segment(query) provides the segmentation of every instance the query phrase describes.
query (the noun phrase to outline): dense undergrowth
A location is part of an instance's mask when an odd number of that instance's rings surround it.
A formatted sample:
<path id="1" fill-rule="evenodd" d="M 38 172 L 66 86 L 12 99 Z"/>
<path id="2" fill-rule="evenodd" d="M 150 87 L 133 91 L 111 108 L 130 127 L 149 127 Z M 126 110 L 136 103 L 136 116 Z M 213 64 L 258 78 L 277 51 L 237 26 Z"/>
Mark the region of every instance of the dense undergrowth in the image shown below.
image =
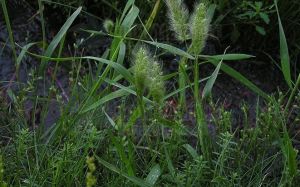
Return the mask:
<path id="1" fill-rule="evenodd" d="M 294 113 L 300 104 L 299 88 L 300 76 L 294 76 L 291 61 L 296 54 L 297 43 L 291 43 L 292 50 L 288 50 L 288 42 L 279 10 L 291 5 L 282 1 L 267 4 L 246 2 L 239 8 L 224 1 L 212 1 L 198 2 L 192 6 L 186 6 L 183 0 L 149 1 L 144 5 L 149 14 L 145 14 L 143 2 L 130 0 L 122 4 L 123 8 L 116 20 L 104 20 L 102 30 L 82 29 L 88 36 L 72 46 L 75 55 L 69 57 L 63 52 L 70 48 L 66 43 L 68 31 L 81 14 L 87 13 L 82 7 L 74 8 L 77 4 L 70 4 L 64 0 L 54 3 L 50 1 L 39 0 L 36 6 L 42 27 L 42 39 L 22 46 L 15 42 L 5 0 L 1 0 L 3 15 L 9 35 L 8 47 L 12 52 L 12 62 L 15 62 L 15 87 L 8 85 L 1 87 L 0 110 L 0 186 L 170 186 L 297 186 L 300 180 L 297 132 L 295 128 L 299 122 L 299 113 Z M 207 55 L 201 54 L 212 29 L 223 23 L 222 19 L 231 20 L 232 24 L 238 23 L 232 16 L 246 23 L 248 18 L 256 24 L 250 24 L 259 35 L 267 35 L 269 29 L 269 18 L 276 17 L 277 47 L 278 60 L 276 64 L 280 70 L 287 89 L 270 94 L 262 90 L 226 62 L 237 63 L 243 60 L 255 59 L 255 56 L 239 53 L 229 53 L 228 47 L 221 54 Z M 258 99 L 255 111 L 255 121 L 250 123 L 248 105 L 243 106 L 243 125 L 234 126 L 231 111 L 226 110 L 224 106 L 216 105 L 211 93 L 218 76 L 221 72 L 229 75 L 257 95 Z M 50 42 L 46 36 L 46 28 L 47 20 L 43 14 L 49 3 L 54 7 L 69 6 L 74 7 L 64 11 L 73 11 Z M 163 18 L 176 41 L 157 42 L 160 38 L 153 38 L 150 31 L 160 13 L 161 6 L 167 8 Z M 97 56 L 84 56 L 84 52 L 78 50 L 81 44 L 97 37 L 110 38 L 109 46 L 104 53 Z M 32 69 L 26 83 L 20 81 L 19 72 L 22 61 L 27 55 L 39 60 L 39 65 Z M 169 74 L 163 74 L 162 64 L 171 62 L 160 61 L 166 55 L 170 54 L 178 59 L 177 71 Z M 53 101 L 58 105 L 60 116 L 50 128 L 45 126 L 45 118 Z M 56 76 L 58 70 L 67 64 L 69 68 L 68 91 L 61 88 Z M 203 77 L 200 70 L 207 64 L 212 64 L 215 68 L 209 77 Z M 37 86 L 46 82 L 50 79 L 51 85 L 46 90 L 47 95 L 40 95 Z M 221 10 L 232 5 L 236 10 L 227 17 L 222 18 Z M 94 3 L 108 3 L 113 11 L 121 5 L 98 0 Z M 184 117 L 188 112 L 194 123 L 190 125 L 185 123 Z M 30 112 L 25 108 L 30 100 L 32 107 Z M 192 111 L 187 109 L 188 102 L 193 104 Z M 34 47 L 39 47 L 42 53 L 37 53 Z M 167 86 L 167 82 L 172 82 L 172 86 Z M 208 106 L 211 113 L 205 112 Z M 139 17 L 141 11 L 144 17 Z M 231 37 L 233 44 L 235 39 Z"/>

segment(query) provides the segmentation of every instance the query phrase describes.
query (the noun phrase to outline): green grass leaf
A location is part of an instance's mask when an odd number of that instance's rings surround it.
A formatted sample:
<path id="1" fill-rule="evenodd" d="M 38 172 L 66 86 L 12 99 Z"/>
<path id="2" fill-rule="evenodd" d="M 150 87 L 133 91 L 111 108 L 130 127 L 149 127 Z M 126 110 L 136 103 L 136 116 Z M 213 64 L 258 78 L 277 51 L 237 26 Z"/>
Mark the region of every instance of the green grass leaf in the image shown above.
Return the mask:
<path id="1" fill-rule="evenodd" d="M 146 182 L 154 186 L 154 185 L 157 181 L 159 177 L 161 174 L 161 169 L 159 165 L 160 164 L 156 164 L 156 165 L 152 167 L 151 171 L 149 173 L 146 178 Z"/>
<path id="2" fill-rule="evenodd" d="M 195 160 L 199 158 L 199 154 L 197 152 L 192 146 L 188 144 L 184 144 L 183 146 L 189 153 L 193 158 Z"/>
<path id="3" fill-rule="evenodd" d="M 107 168 L 112 171 L 119 174 L 120 175 L 124 177 L 135 184 L 136 185 L 143 187 L 151 187 L 152 185 L 142 179 L 138 178 L 139 177 L 130 176 L 120 170 L 120 169 L 113 165 L 109 163 L 97 156 L 95 156 L 97 160 L 99 163 Z"/>
<path id="4" fill-rule="evenodd" d="M 97 61 L 108 65 L 112 67 L 119 73 L 128 81 L 131 83 L 135 82 L 134 81 L 132 74 L 123 66 L 122 65 L 112 61 L 97 57 L 89 56 L 85 57 L 82 57 L 82 59 L 88 59 Z"/>
<path id="5" fill-rule="evenodd" d="M 265 99 L 269 100 L 267 99 L 269 98 L 268 94 L 263 91 L 254 84 L 240 73 L 229 66 L 223 63 L 221 67 L 221 70 L 225 72 L 227 74 L 234 78 L 238 81 L 240 82 L 251 90 L 259 95 Z M 213 60 L 209 60 L 212 64 L 216 66 L 218 65 L 218 61 Z"/>
<path id="6" fill-rule="evenodd" d="M 122 89 L 118 90 L 109 94 L 108 94 L 92 104 L 93 105 L 90 105 L 84 108 L 79 114 L 83 114 L 90 111 L 95 109 L 107 102 L 111 101 L 111 100 L 123 97 L 129 95 L 128 91 L 124 90 L 125 89 Z"/>
<path id="7" fill-rule="evenodd" d="M 22 60 L 29 48 L 30 48 L 34 45 L 38 43 L 28 43 L 30 44 L 26 44 L 23 48 L 22 46 L 22 49 L 17 59 L 17 66 L 19 66 Z"/>
<path id="8" fill-rule="evenodd" d="M 223 60 L 221 60 L 216 67 L 216 68 L 210 77 L 205 85 L 202 95 L 202 98 L 204 98 L 208 96 L 208 94 L 209 96 L 211 92 L 214 84 L 216 80 L 219 73 L 219 71 L 221 67 Z"/>
<path id="9" fill-rule="evenodd" d="M 288 46 L 284 30 L 282 24 L 278 9 L 277 5 L 277 1 L 275 0 L 275 4 L 277 12 L 278 18 L 279 29 L 280 45 L 280 49 L 281 65 L 282 71 L 285 79 L 289 87 L 292 88 L 292 84 L 290 66 L 290 58 L 289 53 Z"/>
<path id="10" fill-rule="evenodd" d="M 123 29 L 124 33 L 126 33 L 130 30 L 132 26 L 139 14 L 139 10 L 134 4 L 131 9 L 130 9 L 128 13 L 124 19 L 121 25 L 124 30 Z"/>
<path id="11" fill-rule="evenodd" d="M 67 20 L 61 28 L 59 32 L 56 35 L 47 48 L 44 54 L 44 56 L 49 57 L 51 57 L 54 51 L 66 33 L 76 18 L 80 13 L 82 9 L 82 7 L 79 7 Z M 41 74 L 44 70 L 48 61 L 47 59 L 42 59 L 42 63 L 40 68 L 40 72 Z"/>
<path id="12" fill-rule="evenodd" d="M 152 45 L 157 46 L 155 47 L 164 49 L 169 52 L 175 55 L 177 55 L 188 58 L 189 59 L 193 59 L 191 60 L 196 59 L 193 56 L 186 52 L 180 49 L 170 45 L 162 43 L 149 41 L 144 41 L 144 42 L 149 44 Z"/>
<path id="13" fill-rule="evenodd" d="M 211 56 L 205 55 L 200 55 L 198 56 L 206 59 L 211 59 L 219 61 L 221 60 L 226 61 L 230 61 L 243 60 L 252 58 L 255 56 L 244 54 L 226 54 L 222 55 L 215 55 Z"/>

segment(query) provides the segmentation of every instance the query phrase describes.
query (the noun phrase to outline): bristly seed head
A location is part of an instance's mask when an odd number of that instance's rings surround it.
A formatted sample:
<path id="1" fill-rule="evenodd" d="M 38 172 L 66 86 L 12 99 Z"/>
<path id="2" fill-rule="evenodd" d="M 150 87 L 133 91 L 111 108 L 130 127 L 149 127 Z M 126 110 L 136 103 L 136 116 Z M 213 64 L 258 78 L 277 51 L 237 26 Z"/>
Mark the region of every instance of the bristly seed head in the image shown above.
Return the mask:
<path id="1" fill-rule="evenodd" d="M 153 98 L 153 100 L 157 103 L 161 103 L 164 95 L 165 93 L 165 88 L 163 78 L 163 74 L 161 68 L 157 62 L 153 62 L 151 65 L 151 68 L 149 72 L 149 89 L 150 93 Z"/>
<path id="2" fill-rule="evenodd" d="M 182 42 L 185 41 L 189 38 L 188 27 L 189 12 L 182 0 L 166 0 L 166 2 L 168 9 L 168 14 L 170 21 L 171 28 L 176 34 L 177 39 Z"/>
<path id="3" fill-rule="evenodd" d="M 133 69 L 134 76 L 136 85 L 138 90 L 144 91 L 147 78 L 148 68 L 149 65 L 151 60 L 149 58 L 147 50 L 145 48 L 141 47 L 136 54 L 135 59 L 135 63 Z"/>
<path id="4" fill-rule="evenodd" d="M 161 102 L 165 92 L 163 77 L 162 75 L 163 75 L 161 68 L 157 62 L 156 63 L 152 57 L 151 59 L 149 52 L 143 47 L 141 47 L 136 54 L 135 59 L 135 63 L 133 69 L 135 84 L 137 88 L 137 90 L 143 93 L 146 88 L 148 88 L 150 93 L 153 98 L 155 102 L 159 103 Z"/>
<path id="5" fill-rule="evenodd" d="M 206 8 L 205 4 L 201 3 L 199 3 L 195 8 L 195 9 L 190 21 L 190 29 L 192 41 L 190 48 L 191 52 L 196 55 L 200 54 L 205 45 L 206 39 L 208 34 L 209 28 L 208 20 L 206 18 Z"/>

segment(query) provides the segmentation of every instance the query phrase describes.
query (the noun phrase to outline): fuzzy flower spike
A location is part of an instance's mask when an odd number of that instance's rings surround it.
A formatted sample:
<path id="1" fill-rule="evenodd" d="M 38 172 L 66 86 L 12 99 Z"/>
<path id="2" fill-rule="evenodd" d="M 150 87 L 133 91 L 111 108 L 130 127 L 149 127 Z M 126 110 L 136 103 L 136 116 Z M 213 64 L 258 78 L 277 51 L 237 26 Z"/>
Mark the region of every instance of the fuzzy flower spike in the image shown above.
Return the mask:
<path id="1" fill-rule="evenodd" d="M 151 60 L 146 49 L 143 47 L 141 47 L 138 51 L 135 56 L 133 71 L 134 74 L 135 84 L 138 90 L 143 92 L 145 89 L 149 65 Z"/>
<path id="2" fill-rule="evenodd" d="M 188 24 L 189 14 L 188 10 L 183 2 L 183 0 L 166 0 L 166 2 L 168 9 L 168 15 L 170 20 L 170 24 L 171 28 L 176 34 L 177 39 L 182 42 L 188 39 L 189 37 L 188 28 Z"/>
<path id="3" fill-rule="evenodd" d="M 203 3 L 199 3 L 195 8 L 195 9 L 190 21 L 190 29 L 192 41 L 190 48 L 190 51 L 195 55 L 196 55 L 200 54 L 205 45 L 205 44 L 209 29 L 209 24 L 207 19 L 206 18 L 206 13 L 207 13 L 205 4 Z"/>
<path id="4" fill-rule="evenodd" d="M 159 103 L 161 102 L 165 92 L 163 77 L 162 75 L 163 75 L 161 68 L 157 62 L 151 57 L 149 52 L 143 47 L 141 47 L 136 54 L 135 59 L 135 63 L 133 69 L 135 83 L 137 90 L 141 96 L 142 93 L 143 95 L 144 90 L 147 89 L 155 102 Z"/>
<path id="5" fill-rule="evenodd" d="M 161 103 L 165 93 L 165 88 L 163 78 L 163 74 L 161 68 L 157 62 L 153 62 L 151 65 L 151 68 L 149 72 L 149 89 L 150 93 L 153 98 L 153 100 L 157 103 Z"/>

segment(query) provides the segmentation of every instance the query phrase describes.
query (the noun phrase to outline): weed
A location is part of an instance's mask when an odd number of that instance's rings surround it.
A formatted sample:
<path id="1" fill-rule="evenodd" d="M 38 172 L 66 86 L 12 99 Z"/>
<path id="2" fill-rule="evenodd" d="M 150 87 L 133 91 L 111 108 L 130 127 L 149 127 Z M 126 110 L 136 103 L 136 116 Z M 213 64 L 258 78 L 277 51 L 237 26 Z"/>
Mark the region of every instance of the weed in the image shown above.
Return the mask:
<path id="1" fill-rule="evenodd" d="M 226 49 L 223 54 L 209 55 L 201 54 L 206 44 L 216 7 L 208 3 L 196 3 L 191 16 L 183 0 L 166 0 L 170 25 L 171 29 L 175 34 L 181 48 L 154 40 L 150 33 L 154 19 L 158 14 L 161 1 L 152 2 L 153 8 L 144 26 L 140 17 L 141 10 L 147 9 L 133 0 L 127 1 L 123 11 L 118 13 L 119 18 L 113 21 L 108 20 L 103 23 L 105 31 L 84 30 L 89 37 L 68 48 L 74 55 L 66 58 L 65 49 L 68 45 L 68 34 L 77 17 L 83 12 L 81 8 L 76 9 L 66 21 L 51 42 L 47 44 L 45 27 L 47 23 L 44 7 L 45 0 L 41 0 L 38 7 L 41 18 L 43 37 L 42 54 L 36 54 L 32 48 L 38 43 L 31 43 L 23 46 L 16 62 L 20 63 L 25 55 L 30 55 L 42 61 L 37 70 L 32 70 L 28 81 L 17 91 L 10 89 L 5 90 L 11 102 L 0 101 L 1 127 L 1 139 L 6 138 L 5 143 L 1 142 L 0 172 L 0 186 L 85 186 L 246 186 L 295 186 L 299 180 L 299 157 L 288 129 L 291 111 L 298 95 L 299 77 L 295 82 L 291 75 L 288 46 L 279 14 L 280 50 L 282 73 L 291 92 L 274 96 L 263 91 L 239 72 L 230 67 L 228 61 L 240 61 L 254 56 L 243 54 L 229 54 Z M 262 98 L 264 105 L 257 104 L 256 119 L 250 124 L 250 111 L 247 105 L 241 106 L 242 116 L 241 125 L 233 127 L 233 112 L 215 103 L 211 93 L 221 71 L 231 76 Z M 78 46 L 95 37 L 111 37 L 111 43 L 101 57 L 85 56 Z M 60 116 L 51 127 L 45 127 L 44 122 L 50 102 L 55 99 L 60 101 Z M 68 86 L 66 93 L 58 84 L 57 72 L 61 67 L 60 62 L 71 64 Z M 179 57 L 178 70 L 170 74 L 164 74 L 162 67 L 167 61 L 158 62 L 167 53 Z M 47 79 L 46 73 L 51 66 L 51 62 L 56 63 L 51 79 L 49 92 L 39 96 L 37 85 Z M 251 12 L 251 19 L 261 19 L 266 22 L 268 18 L 262 13 L 266 10 L 258 3 L 251 4 L 257 12 Z M 203 77 L 199 70 L 207 63 L 214 65 L 215 69 L 209 77 Z M 26 101 L 33 102 L 32 112 L 24 111 Z M 168 115 L 168 111 L 165 107 L 167 101 L 172 104 L 173 116 Z M 144 30 L 137 30 L 135 25 L 139 20 Z M 220 1 L 222 8 L 228 7 L 229 1 Z M 166 83 L 175 80 L 169 88 Z M 176 104 L 179 99 L 179 112 Z M 66 5 L 70 2 L 60 1 Z M 9 30 L 9 22 L 5 21 Z M 192 93 L 188 99 L 187 93 Z M 131 60 L 131 64 L 126 63 Z"/>

